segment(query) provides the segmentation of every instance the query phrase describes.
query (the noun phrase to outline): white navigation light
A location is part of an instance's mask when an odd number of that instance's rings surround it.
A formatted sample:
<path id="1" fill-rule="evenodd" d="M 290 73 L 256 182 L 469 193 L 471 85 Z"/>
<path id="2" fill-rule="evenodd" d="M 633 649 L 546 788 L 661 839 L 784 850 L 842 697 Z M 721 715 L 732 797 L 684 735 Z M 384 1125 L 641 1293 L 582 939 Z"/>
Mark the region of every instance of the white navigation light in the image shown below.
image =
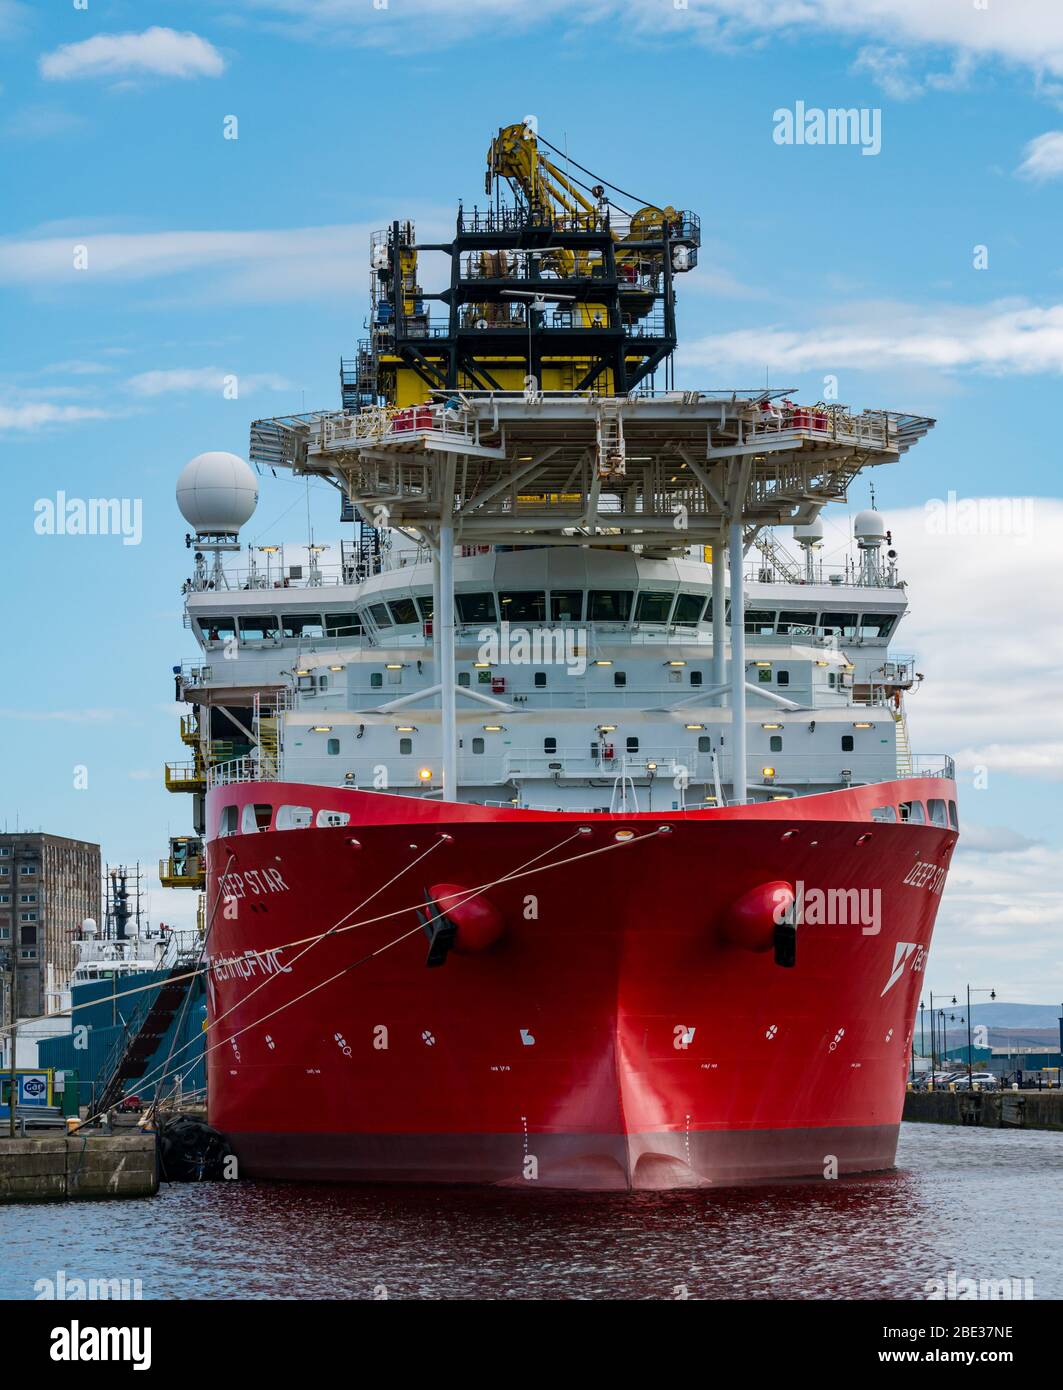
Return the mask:
<path id="1" fill-rule="evenodd" d="M 208 452 L 197 456 L 185 465 L 178 478 L 176 490 L 177 503 L 183 517 L 198 535 L 233 535 L 253 516 L 258 500 L 258 485 L 254 472 L 244 460 L 234 454 L 223 452 Z"/>

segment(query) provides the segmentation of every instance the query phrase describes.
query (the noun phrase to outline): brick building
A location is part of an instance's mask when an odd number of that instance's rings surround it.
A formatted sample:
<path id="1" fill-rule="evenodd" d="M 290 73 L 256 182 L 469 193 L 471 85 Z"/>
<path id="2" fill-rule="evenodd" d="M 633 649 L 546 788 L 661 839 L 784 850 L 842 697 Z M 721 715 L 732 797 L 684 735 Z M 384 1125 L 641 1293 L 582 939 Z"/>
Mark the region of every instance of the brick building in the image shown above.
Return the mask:
<path id="1" fill-rule="evenodd" d="M 76 961 L 73 931 L 86 916 L 100 920 L 101 898 L 101 856 L 98 844 L 37 832 L 0 832 L 0 958 L 8 971 L 9 952 L 14 952 L 17 981 L 16 1017 L 31 1017 L 58 1007 L 58 991 L 67 984 Z M 9 978 L 0 987 L 0 1018 L 9 1023 L 11 1011 Z"/>

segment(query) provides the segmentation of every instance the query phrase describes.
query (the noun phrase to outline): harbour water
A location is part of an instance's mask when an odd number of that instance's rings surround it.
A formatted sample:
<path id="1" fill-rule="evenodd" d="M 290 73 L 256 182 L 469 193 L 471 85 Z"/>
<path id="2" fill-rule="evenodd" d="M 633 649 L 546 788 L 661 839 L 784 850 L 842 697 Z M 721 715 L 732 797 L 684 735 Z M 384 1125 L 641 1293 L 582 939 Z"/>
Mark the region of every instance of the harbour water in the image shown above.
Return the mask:
<path id="1" fill-rule="evenodd" d="M 928 1280 L 1031 1280 L 1034 1299 L 1063 1298 L 1063 1136 L 1053 1133 L 905 1124 L 895 1171 L 871 1177 L 710 1191 L 595 1195 L 519 1190 L 363 1188 L 246 1183 L 169 1186 L 155 1199 L 0 1208 L 0 1299 L 34 1299 L 37 1280 L 138 1279 L 144 1299 L 675 1299 L 925 1299 Z"/>

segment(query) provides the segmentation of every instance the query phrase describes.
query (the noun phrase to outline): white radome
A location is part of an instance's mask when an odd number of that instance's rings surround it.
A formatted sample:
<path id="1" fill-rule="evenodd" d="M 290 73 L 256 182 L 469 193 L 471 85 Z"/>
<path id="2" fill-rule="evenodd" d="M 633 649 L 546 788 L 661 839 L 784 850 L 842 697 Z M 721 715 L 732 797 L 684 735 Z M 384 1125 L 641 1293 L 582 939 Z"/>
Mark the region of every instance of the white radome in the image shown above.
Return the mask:
<path id="1" fill-rule="evenodd" d="M 82 933 L 86 936 L 92 936 L 96 934 L 97 930 L 97 925 L 96 920 L 90 917 L 86 917 L 81 924 Z"/>
<path id="2" fill-rule="evenodd" d="M 199 455 L 186 464 L 179 476 L 176 488 L 176 501 L 183 517 L 197 534 L 234 533 L 251 518 L 257 505 L 258 487 L 255 473 L 244 460 L 231 453 L 216 451 Z"/>
<path id="3" fill-rule="evenodd" d="M 854 535 L 859 540 L 871 540 L 884 541 L 886 534 L 886 527 L 884 518 L 877 511 L 866 510 L 857 514 L 854 523 Z"/>
<path id="4" fill-rule="evenodd" d="M 821 541 L 824 535 L 824 524 L 821 518 L 817 516 L 814 520 L 806 524 L 794 525 L 792 529 L 795 540 L 804 544 L 811 544 Z"/>

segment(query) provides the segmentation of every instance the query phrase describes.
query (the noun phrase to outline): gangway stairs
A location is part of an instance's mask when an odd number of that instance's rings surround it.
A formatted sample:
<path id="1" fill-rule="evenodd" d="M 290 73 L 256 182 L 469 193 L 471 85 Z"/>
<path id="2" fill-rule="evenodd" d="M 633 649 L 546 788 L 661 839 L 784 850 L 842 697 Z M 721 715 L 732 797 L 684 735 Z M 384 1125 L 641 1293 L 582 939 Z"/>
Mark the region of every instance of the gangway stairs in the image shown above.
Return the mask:
<path id="1" fill-rule="evenodd" d="M 802 568 L 784 548 L 779 545 L 771 531 L 764 531 L 755 539 L 755 546 L 767 560 L 773 574 L 781 576 L 784 582 L 799 584 L 803 582 L 804 576 Z"/>
<path id="2" fill-rule="evenodd" d="M 144 1077 L 187 994 L 195 975 L 185 963 L 173 967 L 154 995 L 133 1014 L 125 1031 L 120 1035 L 107 1061 L 96 1078 L 94 1107 L 97 1113 L 105 1113 L 135 1088 L 135 1083 Z"/>
<path id="3" fill-rule="evenodd" d="M 897 709 L 892 712 L 895 723 L 896 731 L 897 775 L 901 778 L 911 777 L 913 773 L 913 763 L 906 719 L 903 709 Z"/>
<path id="4" fill-rule="evenodd" d="M 623 431 L 622 414 L 622 401 L 615 397 L 603 397 L 598 404 L 597 421 L 597 471 L 599 479 L 624 477 L 626 470 L 626 449 Z"/>

